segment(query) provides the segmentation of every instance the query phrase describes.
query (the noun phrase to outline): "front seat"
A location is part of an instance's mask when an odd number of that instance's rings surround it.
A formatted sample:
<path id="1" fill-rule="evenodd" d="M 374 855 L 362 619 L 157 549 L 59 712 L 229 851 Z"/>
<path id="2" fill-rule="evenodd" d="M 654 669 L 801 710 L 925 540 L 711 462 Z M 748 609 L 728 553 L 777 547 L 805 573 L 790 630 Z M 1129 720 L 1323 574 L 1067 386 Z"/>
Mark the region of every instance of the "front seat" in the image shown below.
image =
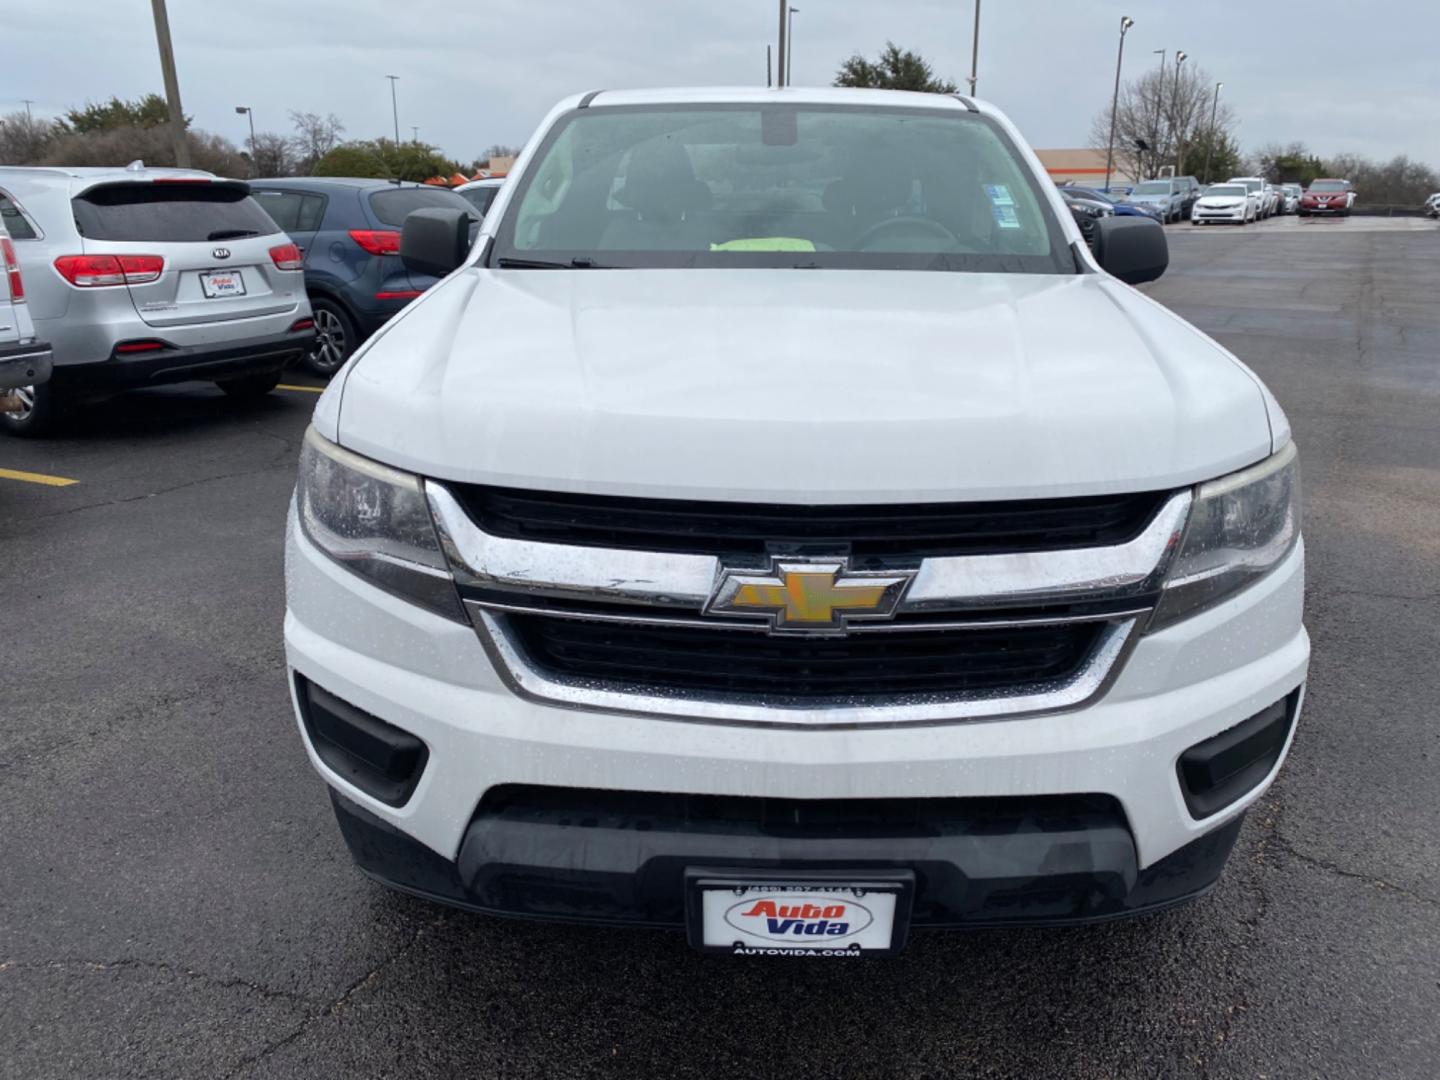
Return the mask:
<path id="1" fill-rule="evenodd" d="M 624 183 L 614 197 L 626 210 L 615 216 L 602 234 L 600 246 L 602 250 L 694 250 L 709 247 L 701 241 L 697 224 L 688 217 L 695 212 L 709 207 L 711 200 L 709 188 L 696 177 L 686 147 L 668 137 L 641 144 L 631 152 Z"/>

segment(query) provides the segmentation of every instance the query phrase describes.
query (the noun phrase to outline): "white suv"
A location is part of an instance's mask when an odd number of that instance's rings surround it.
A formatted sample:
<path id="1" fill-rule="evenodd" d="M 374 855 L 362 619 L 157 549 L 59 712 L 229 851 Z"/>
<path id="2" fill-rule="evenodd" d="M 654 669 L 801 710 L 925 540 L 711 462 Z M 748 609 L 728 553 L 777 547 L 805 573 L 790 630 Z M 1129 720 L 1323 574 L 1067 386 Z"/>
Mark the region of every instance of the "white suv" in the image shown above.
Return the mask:
<path id="1" fill-rule="evenodd" d="M 5 226 L 4 216 L 0 214 L 0 414 L 18 413 L 26 408 L 29 388 L 47 381 L 51 372 L 52 358 L 50 346 L 37 340 L 34 325 L 29 313 L 23 277 L 12 241 Z"/>
<path id="2" fill-rule="evenodd" d="M 1126 284 L 1156 278 L 1168 261 L 1161 227 L 1138 217 L 1099 220 L 1092 254 L 1033 153 L 994 107 L 962 98 L 899 92 L 792 89 L 591 93 L 564 101 L 543 124 L 469 248 L 463 213 L 424 209 L 406 220 L 401 253 L 416 271 L 451 274 L 359 350 L 318 401 L 288 528 L 286 645 L 299 730 L 360 868 L 394 887 L 466 908 L 527 916 L 686 927 L 696 947 L 733 952 L 847 953 L 898 948 L 908 927 L 1078 923 L 1159 908 L 1202 894 L 1220 874 L 1245 812 L 1276 775 L 1295 729 L 1307 667 L 1296 452 L 1284 414 L 1253 373 L 1218 345 Z"/>

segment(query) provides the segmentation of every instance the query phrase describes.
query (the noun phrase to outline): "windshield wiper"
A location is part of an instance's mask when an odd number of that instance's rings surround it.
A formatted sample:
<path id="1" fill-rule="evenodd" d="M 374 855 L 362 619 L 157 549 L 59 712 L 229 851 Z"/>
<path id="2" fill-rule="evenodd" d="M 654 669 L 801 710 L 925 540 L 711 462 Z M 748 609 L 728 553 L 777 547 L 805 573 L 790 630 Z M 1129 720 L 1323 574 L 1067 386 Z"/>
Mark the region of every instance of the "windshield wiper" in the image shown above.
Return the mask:
<path id="1" fill-rule="evenodd" d="M 586 257 L 576 257 L 567 262 L 507 257 L 500 257 L 495 264 L 501 268 L 530 269 L 616 269 L 596 262 Z"/>
<path id="2" fill-rule="evenodd" d="M 213 231 L 207 235 L 207 241 L 215 241 L 240 238 L 260 235 L 259 231 L 254 229 L 238 229 L 225 229 Z"/>

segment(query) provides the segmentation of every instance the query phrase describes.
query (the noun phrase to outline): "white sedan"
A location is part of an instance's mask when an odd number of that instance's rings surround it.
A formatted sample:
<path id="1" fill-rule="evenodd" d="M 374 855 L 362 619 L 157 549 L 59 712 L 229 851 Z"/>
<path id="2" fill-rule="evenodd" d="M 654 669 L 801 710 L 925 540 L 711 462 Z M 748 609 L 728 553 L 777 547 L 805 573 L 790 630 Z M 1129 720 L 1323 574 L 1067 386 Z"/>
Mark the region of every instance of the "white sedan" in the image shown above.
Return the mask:
<path id="1" fill-rule="evenodd" d="M 1243 224 L 1256 220 L 1260 212 L 1259 195 L 1240 183 L 1212 184 L 1194 204 L 1191 215 L 1192 225 L 1200 225 L 1213 222 Z"/>

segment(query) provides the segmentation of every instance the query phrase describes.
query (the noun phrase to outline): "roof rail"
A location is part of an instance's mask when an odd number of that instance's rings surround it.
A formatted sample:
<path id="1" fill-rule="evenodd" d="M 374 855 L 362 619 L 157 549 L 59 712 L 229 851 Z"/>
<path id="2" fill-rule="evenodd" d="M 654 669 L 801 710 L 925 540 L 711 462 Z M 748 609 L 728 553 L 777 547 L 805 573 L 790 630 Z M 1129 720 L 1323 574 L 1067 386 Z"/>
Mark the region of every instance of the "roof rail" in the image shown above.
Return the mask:
<path id="1" fill-rule="evenodd" d="M 979 109 L 970 98 L 956 92 L 953 96 L 964 105 L 969 112 L 978 113 Z"/>
<path id="2" fill-rule="evenodd" d="M 587 108 L 598 95 L 604 92 L 603 90 L 594 90 L 587 93 L 581 100 L 578 106 L 581 109 Z"/>

